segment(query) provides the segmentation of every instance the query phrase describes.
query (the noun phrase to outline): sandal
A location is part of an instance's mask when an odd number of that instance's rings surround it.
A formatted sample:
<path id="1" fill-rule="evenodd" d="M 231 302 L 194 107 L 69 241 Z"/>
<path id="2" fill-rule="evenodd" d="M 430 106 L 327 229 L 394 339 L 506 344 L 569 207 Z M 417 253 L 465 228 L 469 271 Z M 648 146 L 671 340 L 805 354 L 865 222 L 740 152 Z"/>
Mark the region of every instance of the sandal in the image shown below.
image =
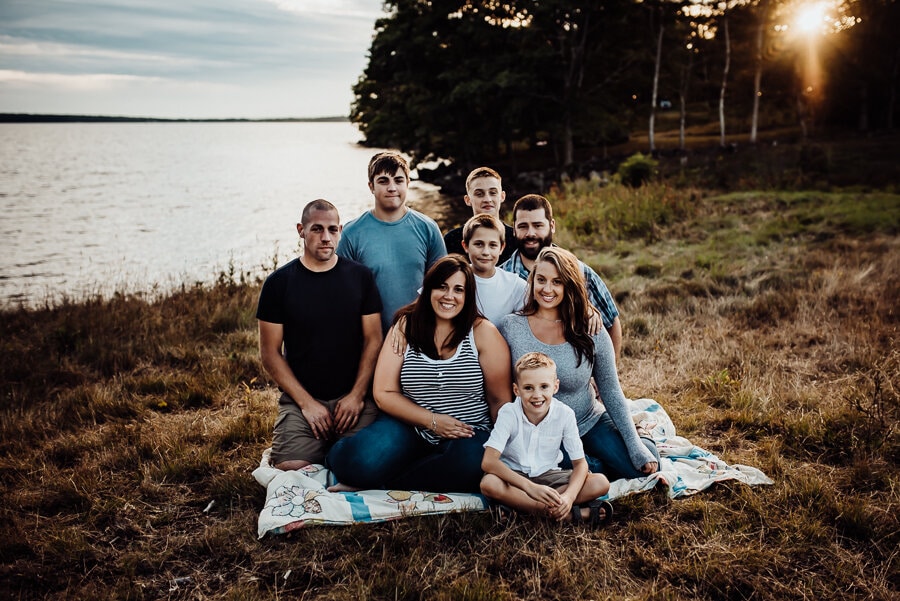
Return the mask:
<path id="1" fill-rule="evenodd" d="M 581 511 L 583 507 L 577 504 L 573 504 L 571 511 L 571 524 L 578 526 L 582 524 L 583 520 Z"/>
<path id="2" fill-rule="evenodd" d="M 590 502 L 587 506 L 589 510 L 589 523 L 592 528 L 597 528 L 605 525 L 611 521 L 613 514 L 613 506 L 608 501 L 598 499 Z M 601 516 L 601 510 L 603 513 Z"/>
<path id="3" fill-rule="evenodd" d="M 514 521 L 517 512 L 512 508 L 506 505 L 500 504 L 491 505 L 492 513 L 496 514 L 496 521 L 502 526 L 506 527 Z"/>

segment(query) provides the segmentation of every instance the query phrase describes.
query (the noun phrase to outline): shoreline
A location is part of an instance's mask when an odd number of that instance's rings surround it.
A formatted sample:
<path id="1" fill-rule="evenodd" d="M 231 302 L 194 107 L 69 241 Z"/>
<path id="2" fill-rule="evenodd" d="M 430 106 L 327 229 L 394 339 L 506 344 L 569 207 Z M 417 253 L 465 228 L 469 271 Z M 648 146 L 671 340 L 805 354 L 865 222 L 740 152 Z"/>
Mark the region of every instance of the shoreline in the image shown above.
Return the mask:
<path id="1" fill-rule="evenodd" d="M 210 288 L 220 284 L 260 284 L 273 269 L 271 262 L 274 258 L 271 251 L 260 253 L 258 258 L 245 263 L 230 260 L 215 266 L 206 274 L 170 273 L 148 280 L 136 274 L 132 278 L 124 274 L 113 281 L 99 273 L 91 282 L 86 279 L 75 287 L 50 289 L 45 285 L 35 284 L 30 277 L 7 278 L 7 282 L 17 279 L 23 283 L 15 291 L 0 298 L 0 313 L 14 312 L 21 309 L 32 310 L 52 309 L 67 304 L 76 304 L 98 300 L 107 300 L 120 295 L 154 302 L 173 294 L 199 287 Z M 454 220 L 469 217 L 460 210 L 469 208 L 460 199 L 456 199 L 442 193 L 436 186 L 414 179 L 407 205 L 435 220 L 443 233 L 454 227 Z M 293 248 L 277 256 L 279 267 L 296 256 L 298 249 Z"/>

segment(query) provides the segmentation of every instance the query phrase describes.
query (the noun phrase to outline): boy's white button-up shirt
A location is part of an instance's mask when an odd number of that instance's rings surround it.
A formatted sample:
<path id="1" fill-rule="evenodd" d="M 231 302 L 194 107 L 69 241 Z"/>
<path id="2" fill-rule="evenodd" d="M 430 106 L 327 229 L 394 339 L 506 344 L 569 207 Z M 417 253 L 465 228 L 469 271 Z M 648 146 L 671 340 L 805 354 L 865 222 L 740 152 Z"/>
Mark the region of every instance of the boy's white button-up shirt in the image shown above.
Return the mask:
<path id="1" fill-rule="evenodd" d="M 536 425 L 530 422 L 524 412 L 521 399 L 517 397 L 514 402 L 502 406 L 491 434 L 484 446 L 498 450 L 501 454 L 501 460 L 510 468 L 533 477 L 557 468 L 563 457 L 560 447 L 564 446 L 571 460 L 575 461 L 585 457 L 575 415 L 571 408 L 553 398 L 547 415 Z"/>

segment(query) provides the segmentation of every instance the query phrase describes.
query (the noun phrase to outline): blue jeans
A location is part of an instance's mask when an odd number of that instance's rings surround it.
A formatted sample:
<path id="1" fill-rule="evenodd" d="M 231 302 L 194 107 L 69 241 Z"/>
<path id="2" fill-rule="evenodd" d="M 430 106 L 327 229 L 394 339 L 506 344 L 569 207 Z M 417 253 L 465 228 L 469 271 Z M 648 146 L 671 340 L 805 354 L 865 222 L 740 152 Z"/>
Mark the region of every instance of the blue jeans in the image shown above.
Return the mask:
<path id="1" fill-rule="evenodd" d="M 363 489 L 384 489 L 417 490 L 436 492 L 478 492 L 482 475 L 481 464 L 484 452 L 483 444 L 488 440 L 489 432 L 476 429 L 473 438 L 443 440 L 437 445 L 428 444 L 411 426 L 383 413 L 372 423 L 353 436 L 338 440 L 328 454 L 326 464 L 340 483 Z"/>
<path id="2" fill-rule="evenodd" d="M 581 438 L 589 467 L 592 473 L 602 473 L 611 481 L 622 478 L 635 478 L 647 476 L 638 469 L 633 466 L 623 439 L 608 412 L 604 412 L 599 421 L 588 431 Z M 641 437 L 642 442 L 659 462 L 660 458 L 659 453 L 654 442 L 650 438 Z M 569 469 L 571 462 L 565 451 L 562 467 Z"/>

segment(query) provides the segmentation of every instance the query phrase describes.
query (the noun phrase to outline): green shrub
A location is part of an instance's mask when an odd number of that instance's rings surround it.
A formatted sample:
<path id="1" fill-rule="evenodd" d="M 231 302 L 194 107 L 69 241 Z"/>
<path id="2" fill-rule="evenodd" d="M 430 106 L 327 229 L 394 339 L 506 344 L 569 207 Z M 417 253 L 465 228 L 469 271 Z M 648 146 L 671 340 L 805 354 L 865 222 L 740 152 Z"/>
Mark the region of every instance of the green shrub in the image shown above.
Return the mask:
<path id="1" fill-rule="evenodd" d="M 557 224 L 573 237 L 576 245 L 598 249 L 611 248 L 615 241 L 625 239 L 642 239 L 649 242 L 658 239 L 662 229 L 683 221 L 695 212 L 697 205 L 695 191 L 670 187 L 664 184 L 656 183 L 636 188 L 616 184 L 600 187 L 583 180 L 578 180 L 548 193 L 548 198 L 553 205 Z"/>
<path id="2" fill-rule="evenodd" d="M 638 187 L 649 181 L 657 172 L 658 162 L 650 156 L 638 152 L 628 158 L 620 164 L 617 173 L 622 183 L 632 187 Z"/>

